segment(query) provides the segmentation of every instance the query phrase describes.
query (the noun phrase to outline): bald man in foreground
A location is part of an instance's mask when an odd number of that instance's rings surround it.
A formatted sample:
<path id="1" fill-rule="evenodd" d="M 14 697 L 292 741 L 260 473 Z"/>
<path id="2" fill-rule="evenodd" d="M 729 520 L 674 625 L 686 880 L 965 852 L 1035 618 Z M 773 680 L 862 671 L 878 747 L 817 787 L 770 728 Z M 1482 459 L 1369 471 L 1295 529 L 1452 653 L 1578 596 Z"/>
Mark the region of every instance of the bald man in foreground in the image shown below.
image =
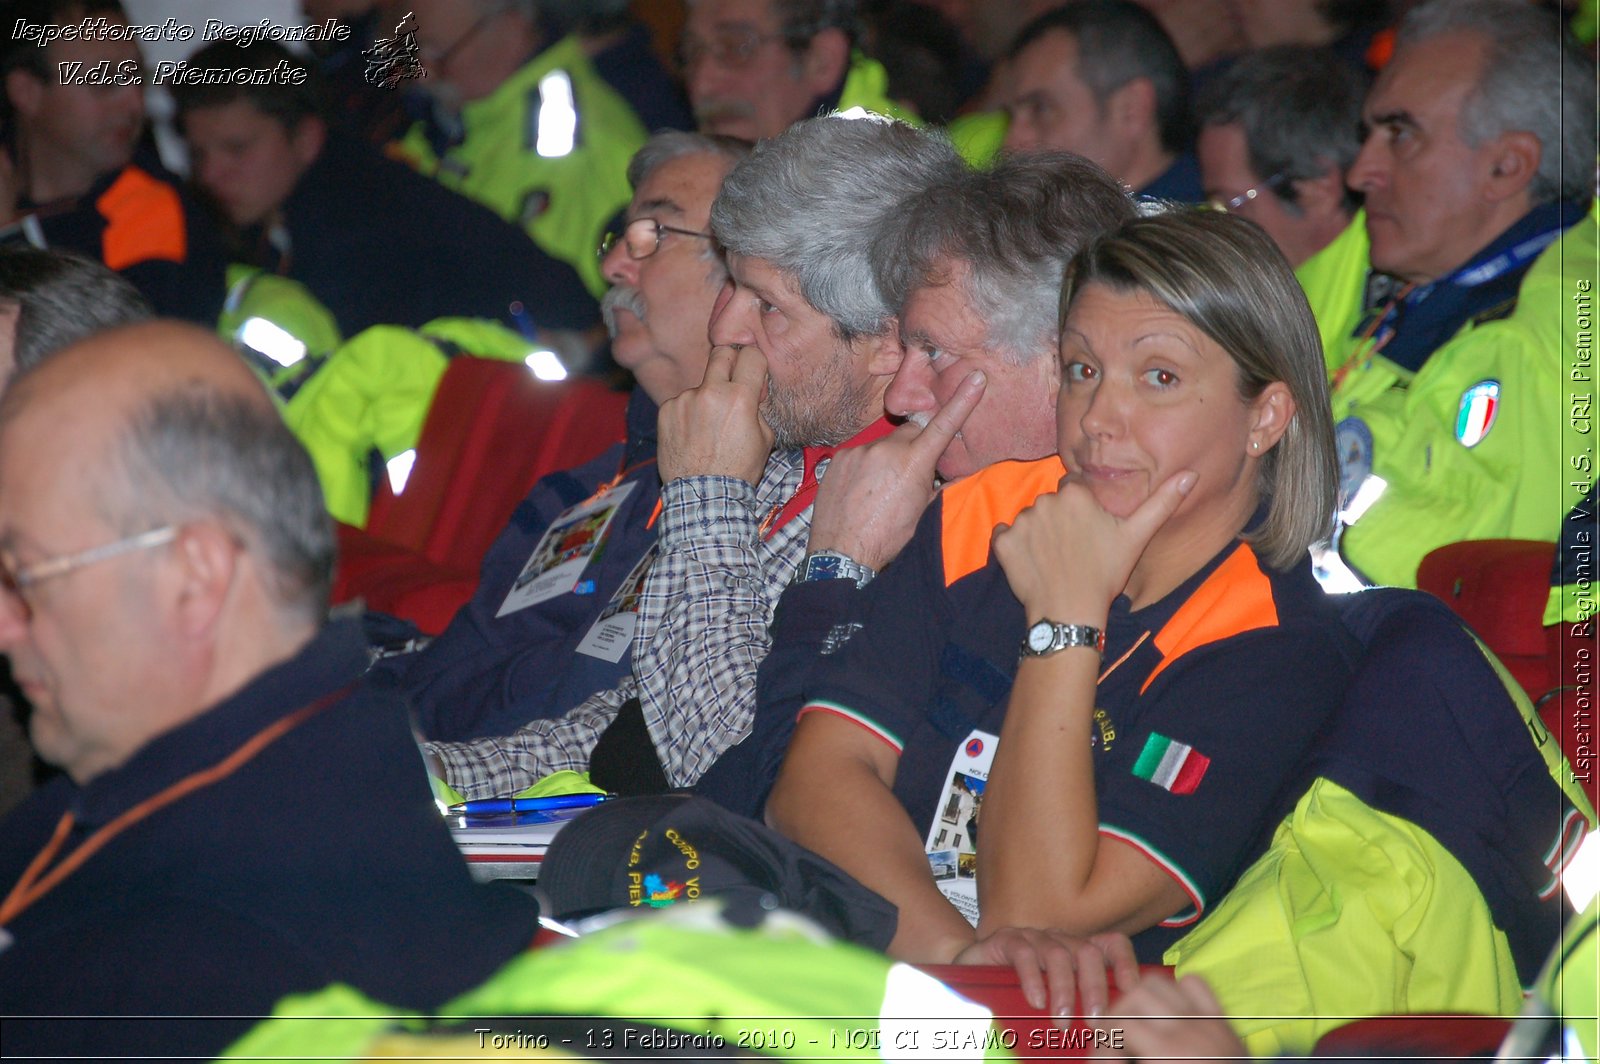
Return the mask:
<path id="1" fill-rule="evenodd" d="M 433 805 L 403 707 L 363 685 L 364 643 L 354 622 L 323 624 L 335 545 L 311 465 L 247 367 L 217 340 L 199 330 L 160 321 L 100 333 L 19 376 L 0 401 L 0 646 L 34 708 L 30 735 L 39 754 L 65 771 L 0 824 L 0 1014 L 34 1017 L 5 1021 L 7 1055 L 214 1055 L 284 995 L 342 981 L 395 1006 L 428 1011 L 482 980 L 533 939 L 537 914 L 524 894 L 473 884 Z M 176 1016 L 182 1020 L 62 1020 L 51 1016 Z"/>

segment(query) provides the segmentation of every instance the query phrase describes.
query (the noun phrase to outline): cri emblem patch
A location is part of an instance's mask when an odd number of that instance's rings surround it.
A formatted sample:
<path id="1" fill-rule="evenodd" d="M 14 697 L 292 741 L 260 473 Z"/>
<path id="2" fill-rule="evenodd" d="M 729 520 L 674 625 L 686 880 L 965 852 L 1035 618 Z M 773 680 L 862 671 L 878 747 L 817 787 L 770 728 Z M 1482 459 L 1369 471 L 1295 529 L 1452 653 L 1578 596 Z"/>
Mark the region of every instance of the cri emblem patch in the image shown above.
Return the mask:
<path id="1" fill-rule="evenodd" d="M 1460 443 L 1470 448 L 1481 442 L 1491 430 L 1497 417 L 1500 397 L 1500 382 L 1490 379 L 1477 383 L 1463 393 L 1458 409 L 1455 430 L 1456 437 Z"/>

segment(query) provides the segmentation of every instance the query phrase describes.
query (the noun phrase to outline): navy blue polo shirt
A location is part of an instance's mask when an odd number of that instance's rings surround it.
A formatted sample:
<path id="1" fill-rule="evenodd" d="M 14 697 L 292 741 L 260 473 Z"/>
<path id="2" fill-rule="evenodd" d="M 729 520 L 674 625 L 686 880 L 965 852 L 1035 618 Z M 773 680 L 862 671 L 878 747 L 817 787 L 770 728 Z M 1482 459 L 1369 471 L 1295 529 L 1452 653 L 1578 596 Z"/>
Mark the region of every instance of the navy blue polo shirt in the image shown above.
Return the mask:
<path id="1" fill-rule="evenodd" d="M 1192 901 L 1182 913 L 1133 937 L 1141 961 L 1156 961 L 1263 849 L 1271 832 L 1307 784 L 1306 757 L 1315 737 L 1343 700 L 1354 645 L 1306 564 L 1286 573 L 1266 568 L 1248 544 L 1236 540 L 1163 600 L 1136 611 L 1120 596 L 1109 613 L 1105 660 L 1091 733 L 1082 738 L 1093 746 L 1101 832 L 1136 847 L 1175 879 Z M 976 861 L 960 859 L 959 852 L 981 842 L 982 771 L 966 771 L 998 743 L 1027 618 L 988 546 L 990 531 L 1055 486 L 1062 472 L 1058 461 L 1003 463 L 947 488 L 930 508 L 910 546 L 869 589 L 860 630 L 838 654 L 820 660 L 803 711 L 834 711 L 869 729 L 900 754 L 893 790 L 934 851 L 949 843 L 955 858 L 934 861 L 934 876 L 971 876 Z"/>
<path id="2" fill-rule="evenodd" d="M 429 1011 L 477 984 L 533 941 L 538 911 L 531 898 L 509 887 L 474 884 L 433 802 L 405 708 L 359 680 L 368 660 L 360 626 L 347 620 L 327 626 L 297 655 L 257 676 L 241 691 L 147 743 L 125 763 L 80 787 L 61 776 L 0 822 L 0 894 L 11 891 L 69 809 L 75 818 L 59 861 L 96 831 L 169 786 L 220 763 L 277 722 L 327 695 L 335 698 L 232 771 L 132 824 L 8 923 L 9 942 L 0 952 L 0 1014 L 5 1014 L 5 1052 L 11 1055 L 213 1057 L 285 996 L 342 982 L 395 1007 Z M 74 1016 L 151 1017 L 87 1022 Z"/>

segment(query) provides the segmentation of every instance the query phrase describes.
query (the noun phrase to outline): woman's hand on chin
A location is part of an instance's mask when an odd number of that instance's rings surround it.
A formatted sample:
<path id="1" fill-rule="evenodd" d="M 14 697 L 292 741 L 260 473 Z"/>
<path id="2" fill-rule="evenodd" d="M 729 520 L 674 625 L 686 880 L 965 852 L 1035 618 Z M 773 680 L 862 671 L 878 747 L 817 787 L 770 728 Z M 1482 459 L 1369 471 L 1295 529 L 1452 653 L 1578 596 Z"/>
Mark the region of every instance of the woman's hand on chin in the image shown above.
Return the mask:
<path id="1" fill-rule="evenodd" d="M 1088 487 L 1073 474 L 1063 478 L 1057 492 L 1040 497 L 1008 526 L 996 526 L 993 547 L 1013 590 L 1032 620 L 1043 616 L 1069 623 L 1100 623 L 1125 585 L 1152 537 L 1173 514 L 1196 482 L 1197 474 L 1184 470 L 1165 481 L 1125 519 L 1105 511 Z"/>

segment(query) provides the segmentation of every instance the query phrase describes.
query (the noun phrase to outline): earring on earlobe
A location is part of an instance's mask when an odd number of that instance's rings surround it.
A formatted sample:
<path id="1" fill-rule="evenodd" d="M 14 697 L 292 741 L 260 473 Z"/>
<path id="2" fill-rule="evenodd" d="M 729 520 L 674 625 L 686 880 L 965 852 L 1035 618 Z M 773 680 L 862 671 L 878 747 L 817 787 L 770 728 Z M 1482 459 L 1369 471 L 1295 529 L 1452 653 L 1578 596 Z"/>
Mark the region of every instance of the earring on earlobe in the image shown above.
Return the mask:
<path id="1" fill-rule="evenodd" d="M 1253 453 L 1259 450 L 1259 441 L 1254 441 L 1254 439 L 1251 443 L 1250 448 Z"/>

